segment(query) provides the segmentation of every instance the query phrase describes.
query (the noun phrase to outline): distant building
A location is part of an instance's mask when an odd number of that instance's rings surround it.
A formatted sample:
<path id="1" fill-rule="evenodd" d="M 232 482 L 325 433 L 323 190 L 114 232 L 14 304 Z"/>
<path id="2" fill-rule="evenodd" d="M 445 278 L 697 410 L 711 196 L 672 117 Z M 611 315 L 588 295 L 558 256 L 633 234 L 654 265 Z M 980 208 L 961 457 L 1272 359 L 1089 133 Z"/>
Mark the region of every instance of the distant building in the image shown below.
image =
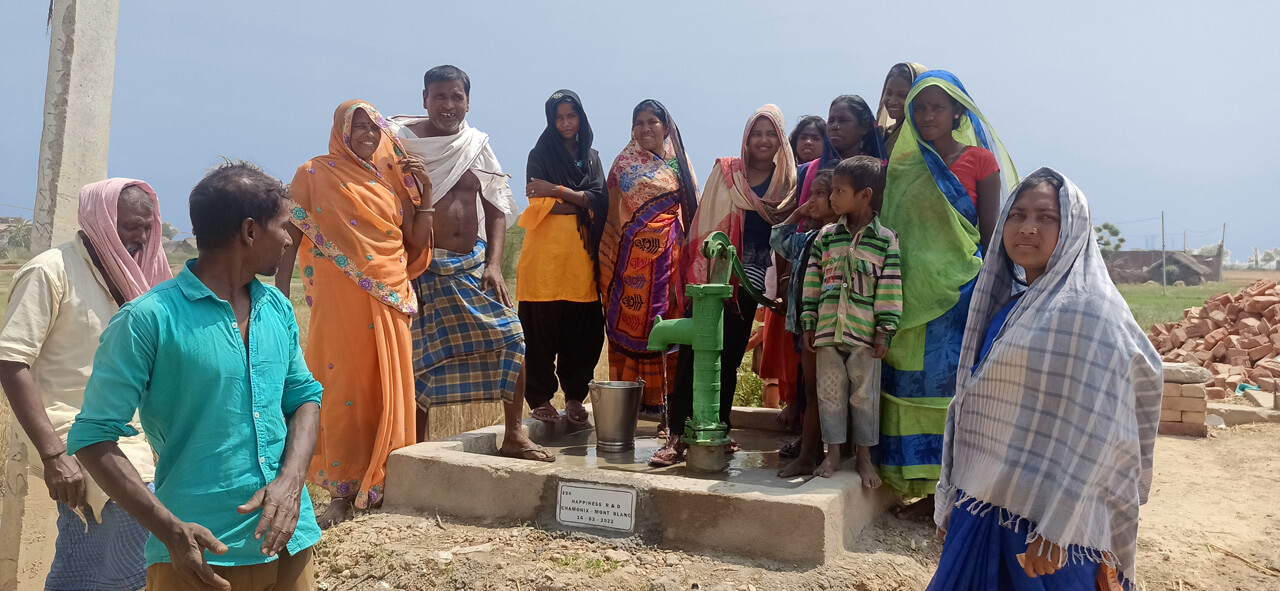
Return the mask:
<path id="1" fill-rule="evenodd" d="M 1160 283 L 1163 279 L 1170 285 L 1180 280 L 1189 285 L 1198 285 L 1207 281 L 1220 281 L 1223 262 L 1220 255 L 1209 256 L 1188 254 L 1182 251 L 1133 250 L 1131 251 L 1119 251 L 1110 256 L 1107 262 L 1108 271 L 1113 281 L 1118 284 L 1127 283 L 1145 283 L 1149 281 Z M 1163 277 L 1162 268 L 1169 267 L 1168 277 Z"/>

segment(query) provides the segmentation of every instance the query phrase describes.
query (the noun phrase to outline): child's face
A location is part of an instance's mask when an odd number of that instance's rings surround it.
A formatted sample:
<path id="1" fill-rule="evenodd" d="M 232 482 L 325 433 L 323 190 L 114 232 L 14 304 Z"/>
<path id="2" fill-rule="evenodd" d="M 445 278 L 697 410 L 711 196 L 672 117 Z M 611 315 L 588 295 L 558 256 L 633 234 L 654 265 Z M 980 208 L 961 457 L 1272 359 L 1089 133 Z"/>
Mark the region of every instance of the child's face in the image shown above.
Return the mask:
<path id="1" fill-rule="evenodd" d="M 865 188 L 860 191 L 855 191 L 849 179 L 838 174 L 832 177 L 830 203 L 832 211 L 837 215 L 851 215 L 855 217 L 861 217 L 871 210 L 871 188 Z"/>
<path id="2" fill-rule="evenodd" d="M 826 223 L 836 216 L 832 210 L 830 202 L 830 186 L 824 183 L 814 183 L 811 189 L 809 200 L 806 204 L 809 207 L 805 213 L 807 217 L 811 222 L 811 227 L 818 227 Z"/>
<path id="3" fill-rule="evenodd" d="M 1018 195 L 1005 222 L 1002 239 L 1005 249 L 1011 260 L 1026 271 L 1028 280 L 1032 281 L 1044 273 L 1057 245 L 1061 220 L 1058 195 L 1053 186 L 1045 183 L 1032 187 L 1024 188 Z"/>

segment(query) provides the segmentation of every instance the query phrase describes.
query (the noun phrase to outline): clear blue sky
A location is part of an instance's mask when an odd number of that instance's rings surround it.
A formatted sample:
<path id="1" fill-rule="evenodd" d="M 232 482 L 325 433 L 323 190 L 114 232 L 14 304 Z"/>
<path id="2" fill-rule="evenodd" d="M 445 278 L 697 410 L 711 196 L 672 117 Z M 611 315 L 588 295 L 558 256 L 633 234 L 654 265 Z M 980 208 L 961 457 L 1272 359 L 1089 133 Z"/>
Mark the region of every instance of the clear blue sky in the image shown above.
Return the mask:
<path id="1" fill-rule="evenodd" d="M 421 113 L 421 77 L 426 68 L 447 62 L 461 67 L 473 77 L 471 124 L 488 133 L 503 168 L 521 182 L 526 155 L 544 126 L 543 101 L 557 88 L 568 87 L 581 94 L 596 133 L 596 147 L 608 164 L 626 143 L 633 104 L 649 96 L 664 101 L 682 129 L 694 168 L 705 177 L 716 157 L 736 155 L 746 118 L 762 103 L 777 103 L 792 123 L 802 114 L 825 114 L 833 96 L 855 92 L 876 105 L 885 74 L 892 63 L 909 60 L 956 72 L 1003 139 L 1021 174 L 1051 164 L 1073 179 L 1091 199 L 1095 222 L 1119 221 L 1130 247 L 1159 248 L 1160 210 L 1167 211 L 1169 247 L 1198 246 L 1218 241 L 1223 221 L 1228 224 L 1227 248 L 1241 261 L 1249 248 L 1280 246 L 1280 207 L 1274 181 L 1280 154 L 1270 133 L 1280 128 L 1280 80 L 1257 70 L 1280 56 L 1273 27 L 1280 19 L 1280 4 L 1266 0 L 1208 2 L 1008 2 L 999 10 L 969 3 L 723 2 L 334 2 L 190 2 L 121 0 L 109 173 L 147 180 L 158 190 L 165 219 L 187 229 L 186 197 L 192 185 L 222 156 L 252 160 L 288 182 L 298 164 L 325 151 L 333 109 L 346 98 L 368 99 L 385 114 Z M 48 42 L 45 1 L 8 2 L 0 55 L 5 55 L 0 108 L 6 119 L 0 150 L 0 203 L 30 207 L 35 193 Z M 0 206 L 0 215 L 29 215 L 28 211 Z"/>

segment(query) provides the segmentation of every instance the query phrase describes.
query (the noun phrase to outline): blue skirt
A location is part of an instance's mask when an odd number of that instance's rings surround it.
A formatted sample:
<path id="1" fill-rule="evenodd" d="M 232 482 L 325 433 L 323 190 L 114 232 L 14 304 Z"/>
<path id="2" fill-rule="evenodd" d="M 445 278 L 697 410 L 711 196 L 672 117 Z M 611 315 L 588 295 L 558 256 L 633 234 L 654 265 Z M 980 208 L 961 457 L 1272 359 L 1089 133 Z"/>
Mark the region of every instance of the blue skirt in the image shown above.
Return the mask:
<path id="1" fill-rule="evenodd" d="M 1099 588 L 1098 579 L 1102 565 L 1098 562 L 1069 560 L 1065 566 L 1049 576 L 1028 577 L 1016 557 L 1026 552 L 1027 520 L 1017 517 L 998 507 L 975 515 L 968 508 L 954 507 L 952 511 L 939 565 L 927 591 L 1095 591 Z"/>

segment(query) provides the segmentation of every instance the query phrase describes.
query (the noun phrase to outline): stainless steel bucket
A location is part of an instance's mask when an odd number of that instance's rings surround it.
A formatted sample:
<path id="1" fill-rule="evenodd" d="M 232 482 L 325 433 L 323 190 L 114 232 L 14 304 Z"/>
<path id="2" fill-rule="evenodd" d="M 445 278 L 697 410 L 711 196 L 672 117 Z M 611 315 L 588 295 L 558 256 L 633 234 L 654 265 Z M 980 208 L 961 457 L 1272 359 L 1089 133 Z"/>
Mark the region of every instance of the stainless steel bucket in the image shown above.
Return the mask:
<path id="1" fill-rule="evenodd" d="M 622 452 L 634 449 L 638 415 L 643 398 L 644 381 L 610 381 L 598 382 L 593 380 L 588 384 L 595 426 L 596 447 L 601 452 Z"/>

